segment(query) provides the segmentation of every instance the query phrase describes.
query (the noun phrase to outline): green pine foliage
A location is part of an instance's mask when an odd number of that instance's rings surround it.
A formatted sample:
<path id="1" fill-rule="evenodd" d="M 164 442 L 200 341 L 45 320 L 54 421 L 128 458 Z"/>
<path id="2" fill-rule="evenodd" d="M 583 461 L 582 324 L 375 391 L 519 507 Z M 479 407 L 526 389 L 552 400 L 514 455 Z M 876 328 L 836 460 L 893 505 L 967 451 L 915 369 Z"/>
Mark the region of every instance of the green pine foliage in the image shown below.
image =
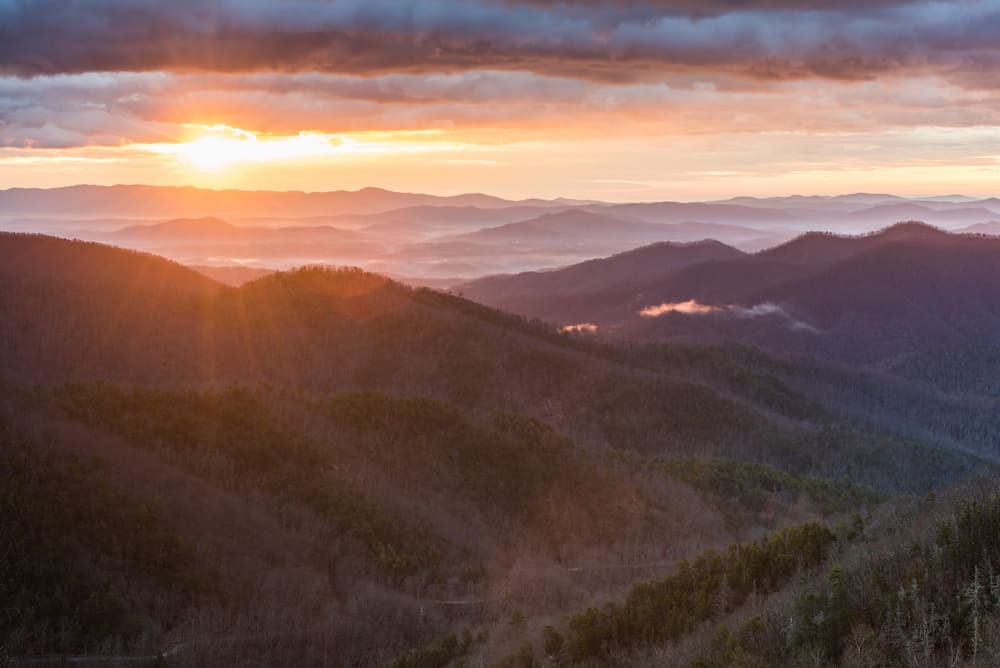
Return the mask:
<path id="1" fill-rule="evenodd" d="M 896 666 L 925 665 L 992 665 L 1000 650 L 996 631 L 1000 622 L 1000 495 L 963 501 L 949 517 L 923 533 L 923 539 L 898 542 L 853 562 L 832 566 L 826 577 L 796 599 L 794 610 L 776 610 L 755 618 L 736 631 L 720 629 L 717 638 L 725 639 L 707 648 L 697 666 L 712 667 L 755 665 L 790 665 L 806 656 L 821 656 L 826 664 Z"/>
<path id="2" fill-rule="evenodd" d="M 566 646 L 569 657 L 574 662 L 606 658 L 612 652 L 631 651 L 649 645 L 666 643 L 690 633 L 703 623 L 739 606 L 752 595 L 763 595 L 779 590 L 803 569 L 812 569 L 823 563 L 838 538 L 825 524 L 815 522 L 780 530 L 757 542 L 732 545 L 724 551 L 708 550 L 692 562 L 684 561 L 679 565 L 675 574 L 663 579 L 634 585 L 623 603 L 588 609 L 569 618 Z"/>
<path id="3" fill-rule="evenodd" d="M 460 638 L 454 634 L 450 634 L 430 644 L 404 653 L 388 664 L 385 668 L 445 668 L 454 662 L 468 655 L 473 643 L 472 635 L 467 630 Z"/>
<path id="4" fill-rule="evenodd" d="M 56 402 L 73 418 L 112 431 L 139 447 L 170 451 L 198 473 L 211 478 L 222 474 L 217 459 L 221 457 L 236 470 L 237 477 L 285 502 L 302 505 L 331 523 L 339 533 L 363 540 L 373 561 L 387 574 L 397 579 L 418 572 L 435 573 L 440 567 L 447 546 L 426 528 L 413 526 L 373 503 L 346 483 L 332 479 L 324 472 L 336 463 L 332 455 L 275 415 L 256 392 L 243 388 L 232 388 L 221 392 L 175 391 L 136 388 L 127 389 L 105 383 L 64 385 L 53 392 Z"/>
<path id="5" fill-rule="evenodd" d="M 34 652 L 67 652 L 88 650 L 112 642 L 130 642 L 151 625 L 177 623 L 184 608 L 198 600 L 215 595 L 212 573 L 196 561 L 194 551 L 177 537 L 155 506 L 136 503 L 107 485 L 96 463 L 43 450 L 4 431 L 0 436 L 0 599 L 3 613 L 0 617 L 0 647 L 12 634 L 30 638 Z"/>
<path id="6" fill-rule="evenodd" d="M 602 532 L 614 532 L 618 511 L 607 503 L 609 479 L 572 442 L 541 421 L 508 412 L 495 412 L 477 419 L 448 404 L 423 397 L 396 397 L 377 392 L 355 392 L 338 394 L 329 403 L 329 416 L 334 425 L 348 432 L 355 447 L 366 448 L 385 468 L 402 467 L 474 504 L 479 512 L 494 522 L 528 527 L 543 531 L 553 541 L 573 539 L 570 533 L 582 521 L 595 541 L 603 539 Z M 579 522 L 548 516 L 554 503 L 562 498 L 572 499 L 572 514 Z"/>
<path id="7" fill-rule="evenodd" d="M 870 508 L 885 500 L 885 495 L 846 481 L 836 482 L 791 474 L 766 465 L 732 460 L 682 458 L 656 461 L 654 467 L 690 484 L 709 496 L 732 520 L 744 523 L 767 511 L 769 504 L 779 500 L 784 506 L 798 498 L 804 495 L 823 515 Z"/>

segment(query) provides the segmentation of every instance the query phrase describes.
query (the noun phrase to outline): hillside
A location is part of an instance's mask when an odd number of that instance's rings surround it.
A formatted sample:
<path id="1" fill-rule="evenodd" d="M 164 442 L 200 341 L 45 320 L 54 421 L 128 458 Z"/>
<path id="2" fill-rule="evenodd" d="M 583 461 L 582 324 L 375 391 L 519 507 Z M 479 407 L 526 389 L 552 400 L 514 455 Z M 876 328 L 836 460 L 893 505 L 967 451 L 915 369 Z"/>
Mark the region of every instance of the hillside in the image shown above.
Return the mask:
<path id="1" fill-rule="evenodd" d="M 468 295 L 513 311 L 548 319 L 558 326 L 591 322 L 601 334 L 619 340 L 662 341 L 733 341 L 762 346 L 778 352 L 796 352 L 871 366 L 897 369 L 911 377 L 935 381 L 917 368 L 922 355 L 930 349 L 950 349 L 958 356 L 963 348 L 993 349 L 1000 343 L 997 338 L 1000 247 L 994 238 L 949 233 L 918 223 L 905 223 L 871 234 L 852 237 L 813 232 L 754 255 L 707 261 L 626 282 L 617 279 L 582 290 L 559 288 L 505 295 L 491 293 L 487 286 L 512 279 L 484 279 L 464 289 Z M 963 389 L 975 389 L 983 384 L 975 381 Z"/>
<path id="2" fill-rule="evenodd" d="M 703 241 L 686 244 L 660 242 L 602 259 L 592 260 L 556 270 L 487 277 L 453 288 L 470 299 L 508 310 L 516 311 L 532 317 L 545 318 L 560 306 L 556 303 L 546 303 L 585 293 L 609 289 L 623 283 L 633 283 L 650 279 L 675 270 L 708 261 L 732 259 L 743 255 L 740 251 L 715 241 Z"/>
<path id="3" fill-rule="evenodd" d="M 1000 282 L 1000 246 L 993 239 L 952 235 L 927 230 L 901 235 L 898 227 L 871 238 L 862 238 L 812 260 L 805 272 L 796 269 L 780 272 L 766 284 L 749 284 L 740 273 L 755 266 L 729 267 L 716 273 L 733 272 L 716 291 L 694 288 L 688 275 L 666 281 L 667 289 L 643 294 L 650 303 L 680 301 L 681 296 L 725 308 L 704 318 L 670 315 L 665 319 L 632 317 L 626 336 L 652 337 L 705 336 L 733 339 L 783 350 L 791 350 L 863 364 L 891 364 L 934 347 L 995 346 L 1000 304 L 996 297 Z M 756 259 L 757 263 L 769 260 L 767 252 Z"/>
<path id="4" fill-rule="evenodd" d="M 824 265 L 847 259 L 890 242 L 912 242 L 937 243 L 945 241 L 949 234 L 935 227 L 916 222 L 897 224 L 872 234 L 857 236 L 845 236 L 826 233 L 806 233 L 773 248 L 762 251 L 758 256 L 768 261 L 815 265 Z"/>
<path id="5" fill-rule="evenodd" d="M 653 451 L 696 441 L 725 442 L 733 425 L 714 424 L 704 411 L 730 414 L 736 423 L 770 429 L 770 420 L 706 387 L 655 375 L 636 379 L 633 371 L 616 366 L 598 348 L 593 351 L 542 326 L 430 290 L 407 288 L 383 277 L 354 270 L 309 269 L 270 275 L 237 289 L 224 287 L 182 266 L 147 255 L 101 246 L 42 237 L 5 235 L 0 238 L 0 257 L 11 260 L 0 269 L 5 344 L 0 354 L 7 377 L 13 381 L 58 383 L 94 379 L 151 385 L 254 383 L 265 381 L 281 387 L 327 392 L 359 388 L 388 389 L 398 393 L 428 395 L 469 408 L 485 407 L 525 412 L 572 428 L 591 439 L 602 439 L 608 417 L 594 406 L 596 399 L 626 403 L 637 382 L 658 389 L 654 404 L 629 410 L 655 413 L 661 425 L 673 425 L 675 432 L 640 435 L 629 447 Z M 63 261 L 50 267 L 42 258 L 49 253 Z M 129 332 L 129 337 L 109 336 L 108 332 Z"/>
<path id="6" fill-rule="evenodd" d="M 523 635 L 521 649 L 509 655 L 511 662 L 537 656 L 573 665 L 730 667 L 792 665 L 849 666 L 961 666 L 992 665 L 997 651 L 1000 604 L 993 586 L 992 563 L 1000 552 L 995 530 L 1000 499 L 985 488 L 970 484 L 945 495 L 899 501 L 868 515 L 855 514 L 850 521 L 834 525 L 817 522 L 803 523 L 721 551 L 709 550 L 684 563 L 670 576 L 639 581 L 617 599 L 563 616 L 543 629 Z"/>
<path id="7" fill-rule="evenodd" d="M 30 613 L 5 620 L 0 631 L 16 655 L 52 652 L 151 655 L 167 650 L 210 665 L 239 665 L 261 650 L 283 664 L 322 665 L 323 648 L 335 643 L 342 660 L 369 666 L 437 646 L 435 638 L 471 633 L 448 649 L 502 657 L 509 635 L 478 635 L 480 630 L 504 628 L 515 612 L 530 626 L 619 594 L 638 577 L 663 574 L 709 545 L 721 546 L 802 521 L 869 510 L 893 494 L 927 492 L 993 466 L 989 440 L 953 436 L 965 428 L 995 430 L 991 409 L 854 375 L 729 348 L 608 347 L 458 298 L 355 270 L 308 269 L 271 274 L 234 289 L 155 256 L 95 244 L 28 235 L 0 235 L 0 280 L 3 456 L 15 463 L 14 514 L 3 515 L 1 531 L 18 537 L 14 566 L 0 573 L 0 586 Z M 49 590 L 15 584 L 38 580 L 85 606 L 38 607 L 29 598 Z M 863 410 L 851 408 L 827 386 L 845 387 L 845 379 L 870 393 Z M 649 266 L 665 251 L 739 254 L 719 244 L 655 247 Z M 65 503 L 25 500 L 49 488 L 65 490 Z M 94 486 L 108 491 L 90 504 L 74 500 Z M 928 418 L 904 430 L 908 410 Z M 203 639 L 241 637 L 234 645 Z M 54 625 L 66 629 L 58 636 L 42 633 Z M 139 508 L 135 515 L 107 508 Z"/>

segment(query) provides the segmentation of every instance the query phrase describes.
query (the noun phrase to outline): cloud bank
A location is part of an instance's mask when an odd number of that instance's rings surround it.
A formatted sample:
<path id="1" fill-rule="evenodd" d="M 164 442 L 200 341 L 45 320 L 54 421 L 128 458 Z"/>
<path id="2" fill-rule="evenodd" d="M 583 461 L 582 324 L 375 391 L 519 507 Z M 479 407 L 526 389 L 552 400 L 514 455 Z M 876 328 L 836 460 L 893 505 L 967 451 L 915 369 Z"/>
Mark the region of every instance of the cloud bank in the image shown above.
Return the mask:
<path id="1" fill-rule="evenodd" d="M 871 169 L 883 169 L 879 188 L 894 189 L 886 180 L 918 189 L 917 178 L 962 186 L 974 180 L 984 192 L 1000 156 L 1000 2 L 996 0 L 843 0 L 835 3 L 812 0 L 231 0 L 0 0 L 0 184 L 74 183 L 87 165 L 103 168 L 101 183 L 153 177 L 159 182 L 203 183 L 204 175 L 142 147 L 198 139 L 192 127 L 228 126 L 264 137 L 430 132 L 422 143 L 468 147 L 468 154 L 432 169 L 371 170 L 377 183 L 404 189 L 494 189 L 496 183 L 529 183 L 518 193 L 620 198 L 692 198 L 694 184 L 721 195 L 714 183 L 738 177 L 747 189 L 771 182 L 782 192 L 798 181 L 831 185 L 844 170 L 856 170 L 857 187 L 872 187 Z M 288 170 L 234 174 L 225 187 L 266 186 L 325 188 L 348 171 L 323 175 L 303 163 L 294 179 Z M 545 193 L 525 173 L 545 177 Z M 50 159 L 70 171 L 59 172 L 43 163 Z M 540 159 L 563 161 L 542 169 Z"/>
<path id="2" fill-rule="evenodd" d="M 485 68 L 518 70 L 602 80 L 629 79 L 657 72 L 706 69 L 731 72 L 759 79 L 814 77 L 836 79 L 868 78 L 902 70 L 941 71 L 971 83 L 996 82 L 993 72 L 1000 59 L 1000 6 L 990 0 L 837 2 L 712 0 L 708 2 L 644 0 L 553 2 L 501 0 L 238 0 L 84 0 L 1 0 L 0 5 L 0 71 L 21 76 L 94 71 L 327 72 L 375 74 L 393 71 L 437 72 Z"/>

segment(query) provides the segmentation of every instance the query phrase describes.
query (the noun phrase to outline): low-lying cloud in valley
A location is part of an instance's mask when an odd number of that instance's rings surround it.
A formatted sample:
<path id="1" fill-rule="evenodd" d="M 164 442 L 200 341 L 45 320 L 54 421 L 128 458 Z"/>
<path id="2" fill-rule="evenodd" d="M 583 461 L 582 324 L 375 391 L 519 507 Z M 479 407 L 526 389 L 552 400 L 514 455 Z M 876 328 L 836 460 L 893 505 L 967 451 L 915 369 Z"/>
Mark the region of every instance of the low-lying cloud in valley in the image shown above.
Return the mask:
<path id="1" fill-rule="evenodd" d="M 567 325 L 561 328 L 561 331 L 565 333 L 596 333 L 599 327 L 590 323 L 579 323 L 577 324 Z"/>
<path id="2" fill-rule="evenodd" d="M 708 314 L 722 310 L 722 307 L 713 306 L 701 304 L 694 300 L 687 300 L 689 301 L 670 303 L 662 303 L 658 305 L 646 307 L 639 312 L 640 315 L 647 318 L 658 317 L 668 313 L 679 313 L 697 315 Z"/>
<path id="3" fill-rule="evenodd" d="M 641 317 L 648 318 L 655 318 L 671 313 L 679 313 L 685 315 L 719 315 L 744 319 L 753 319 L 765 317 L 776 317 L 785 321 L 785 325 L 791 330 L 815 333 L 820 333 L 819 329 L 808 323 L 793 316 L 784 307 L 772 302 L 764 302 L 756 305 L 746 306 L 735 304 L 719 306 L 700 303 L 694 299 L 681 302 L 666 302 L 656 305 L 647 306 L 638 312 Z"/>

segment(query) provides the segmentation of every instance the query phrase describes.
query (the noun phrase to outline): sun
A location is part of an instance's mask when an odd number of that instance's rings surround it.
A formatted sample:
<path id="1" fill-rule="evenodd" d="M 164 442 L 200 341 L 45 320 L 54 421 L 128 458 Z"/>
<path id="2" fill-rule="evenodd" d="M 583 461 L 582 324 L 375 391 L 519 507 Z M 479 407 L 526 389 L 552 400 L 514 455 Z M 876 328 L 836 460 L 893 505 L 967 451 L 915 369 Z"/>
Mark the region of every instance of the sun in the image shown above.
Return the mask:
<path id="1" fill-rule="evenodd" d="M 155 152 L 172 155 L 191 166 L 203 171 L 217 171 L 237 164 L 270 162 L 281 160 L 313 158 L 343 154 L 351 151 L 352 141 L 339 135 L 305 131 L 294 135 L 280 136 L 256 133 L 225 125 L 200 125 L 186 124 L 185 128 L 192 132 L 189 139 L 173 143 L 151 144 L 146 147 Z"/>

